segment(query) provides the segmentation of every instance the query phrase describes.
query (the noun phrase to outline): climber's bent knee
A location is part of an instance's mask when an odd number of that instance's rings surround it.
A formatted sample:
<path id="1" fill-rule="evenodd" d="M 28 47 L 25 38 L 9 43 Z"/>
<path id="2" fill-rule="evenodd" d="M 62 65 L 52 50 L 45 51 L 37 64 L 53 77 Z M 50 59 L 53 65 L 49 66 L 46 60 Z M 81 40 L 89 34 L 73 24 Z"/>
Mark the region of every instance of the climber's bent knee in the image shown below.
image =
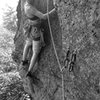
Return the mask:
<path id="1" fill-rule="evenodd" d="M 38 54 L 40 52 L 41 48 L 41 41 L 34 41 L 33 39 L 32 45 L 33 53 Z"/>
<path id="2" fill-rule="evenodd" d="M 32 44 L 32 40 L 28 38 L 26 40 L 26 45 L 31 46 Z"/>

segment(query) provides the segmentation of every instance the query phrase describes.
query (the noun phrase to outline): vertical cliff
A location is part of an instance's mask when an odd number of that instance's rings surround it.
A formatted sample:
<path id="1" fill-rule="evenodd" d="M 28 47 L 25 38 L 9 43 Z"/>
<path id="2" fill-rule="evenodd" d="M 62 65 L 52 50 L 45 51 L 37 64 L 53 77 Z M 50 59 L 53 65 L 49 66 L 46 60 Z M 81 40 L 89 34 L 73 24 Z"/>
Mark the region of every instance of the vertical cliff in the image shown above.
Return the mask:
<path id="1" fill-rule="evenodd" d="M 73 50 L 77 49 L 77 58 L 76 65 L 73 72 L 69 72 L 66 68 L 65 75 L 66 76 L 65 79 L 66 79 L 65 86 L 65 91 L 66 91 L 65 95 L 66 95 L 65 100 L 99 100 L 100 98 L 100 0 L 61 0 L 59 8 L 59 13 L 60 23 L 62 27 L 63 39 L 63 48 L 66 52 L 66 47 L 70 46 L 71 50 Z"/>
<path id="2" fill-rule="evenodd" d="M 44 29 L 44 37 L 46 45 L 41 51 L 39 57 L 37 67 L 38 67 L 35 73 L 35 75 L 39 78 L 42 83 L 42 88 L 36 87 L 37 86 L 33 84 L 33 87 L 35 91 L 35 93 L 30 94 L 33 96 L 34 100 L 52 100 L 54 98 L 56 100 L 61 100 L 61 94 L 60 96 L 61 90 L 61 86 L 59 82 L 60 74 L 59 68 L 55 57 L 54 51 L 51 40 L 48 24 L 47 20 L 43 23 L 42 24 L 44 25 L 42 25 Z M 13 55 L 13 59 L 18 63 L 18 65 L 20 64 L 23 51 L 23 49 L 25 42 L 25 38 L 24 38 L 22 29 L 24 21 L 25 21 L 25 16 L 23 10 L 23 2 L 24 4 L 25 0 L 19 0 L 19 3 L 17 9 L 18 24 L 18 29 L 17 31 L 14 39 L 15 43 L 15 50 L 12 55 Z M 60 60 L 61 57 L 62 47 L 62 38 L 61 29 L 59 23 L 59 21 L 58 16 L 56 11 L 55 13 L 50 16 L 50 21 L 53 34 L 53 36 L 57 51 Z M 45 13 L 47 12 L 47 0 L 36 0 L 36 8 L 42 12 Z M 49 10 L 53 9 L 53 7 L 52 0 L 49 0 Z M 30 60 L 32 52 L 30 52 L 28 60 L 29 58 Z M 28 89 L 29 88 L 25 88 L 26 92 L 29 92 Z M 25 79 L 28 83 L 27 79 L 24 78 L 24 81 Z M 54 78 L 57 77 L 58 79 Z"/>
<path id="3" fill-rule="evenodd" d="M 61 60 L 63 60 L 63 58 L 61 59 L 61 52 L 66 52 L 68 47 L 70 46 L 71 50 L 72 51 L 76 49 L 77 51 L 77 58 L 76 63 L 72 72 L 69 72 L 68 67 L 64 70 L 64 82 L 65 100 L 100 100 L 100 0 L 59 0 L 58 15 L 56 13 L 52 16 L 50 18 L 51 25 L 53 33 L 53 37 L 55 42 L 57 51 L 60 59 Z M 61 88 L 62 90 L 61 81 L 61 74 L 59 70 L 58 65 L 56 61 L 52 45 L 47 21 L 46 20 L 43 24 L 45 30 L 44 35 L 46 43 L 46 47 L 42 49 L 41 53 L 39 57 L 38 68 L 36 72 L 36 74 L 41 80 L 43 84 L 43 85 L 42 89 L 39 89 L 35 88 L 36 93 L 34 95 L 34 99 L 37 100 L 62 100 L 62 93 Z M 15 44 L 16 48 L 14 54 L 13 52 L 14 57 L 13 55 L 14 60 L 18 63 L 20 63 L 23 48 L 24 44 L 24 40 L 22 32 L 22 25 L 25 19 L 24 16 L 23 11 L 21 12 L 20 2 L 19 0 L 18 10 L 17 8 L 18 16 L 18 30 L 15 37 Z M 37 0 L 38 7 L 37 8 L 44 13 L 46 12 L 46 0 Z M 52 9 L 53 8 L 51 0 L 49 0 L 50 9 Z M 59 14 L 59 18 L 58 20 L 58 16 Z M 60 25 L 61 27 L 61 31 L 60 29 Z M 62 35 L 61 33 L 62 30 Z M 62 49 L 63 46 L 63 51 Z"/>

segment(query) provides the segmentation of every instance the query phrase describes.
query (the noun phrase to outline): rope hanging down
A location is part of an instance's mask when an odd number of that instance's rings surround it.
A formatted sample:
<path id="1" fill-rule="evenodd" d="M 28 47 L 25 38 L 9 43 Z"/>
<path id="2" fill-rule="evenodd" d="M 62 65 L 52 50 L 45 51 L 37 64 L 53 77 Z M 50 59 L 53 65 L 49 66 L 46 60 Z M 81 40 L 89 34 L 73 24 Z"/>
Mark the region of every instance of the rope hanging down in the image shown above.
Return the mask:
<path id="1" fill-rule="evenodd" d="M 51 25 L 50 24 L 49 11 L 49 0 L 47 0 L 47 11 L 48 15 L 47 16 L 49 28 L 51 37 L 51 39 L 54 50 L 57 61 L 60 69 L 61 72 L 62 70 L 62 69 L 59 59 L 59 57 L 58 57 L 55 45 L 52 33 Z"/>
<path id="2" fill-rule="evenodd" d="M 52 32 L 52 31 L 50 23 L 49 12 L 49 0 L 47 0 L 47 11 L 48 15 L 47 16 L 49 28 L 51 37 L 52 44 L 54 49 L 55 57 L 56 55 L 57 62 L 59 66 L 61 73 L 63 72 L 63 68 L 61 66 L 58 55 L 56 49 L 53 37 Z M 65 96 L 64 93 L 65 95 L 64 88 L 64 78 L 63 74 L 61 74 L 62 78 L 62 94 L 63 100 L 65 100 Z"/>

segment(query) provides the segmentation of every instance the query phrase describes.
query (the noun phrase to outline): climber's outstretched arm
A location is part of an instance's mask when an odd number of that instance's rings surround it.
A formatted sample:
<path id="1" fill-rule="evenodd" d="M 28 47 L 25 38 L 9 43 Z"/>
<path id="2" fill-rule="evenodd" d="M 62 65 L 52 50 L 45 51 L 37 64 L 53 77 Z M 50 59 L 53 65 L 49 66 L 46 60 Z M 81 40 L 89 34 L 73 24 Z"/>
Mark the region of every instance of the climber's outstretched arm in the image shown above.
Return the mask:
<path id="1" fill-rule="evenodd" d="M 34 15 L 40 18 L 41 19 L 47 19 L 47 17 L 48 13 L 43 14 L 43 13 L 34 8 L 35 12 Z M 49 15 L 55 12 L 57 10 L 55 8 L 53 9 L 49 12 Z"/>
<path id="2" fill-rule="evenodd" d="M 56 12 L 56 8 L 53 9 L 47 13 L 44 14 L 44 15 L 46 18 L 47 20 L 48 13 L 50 15 Z"/>

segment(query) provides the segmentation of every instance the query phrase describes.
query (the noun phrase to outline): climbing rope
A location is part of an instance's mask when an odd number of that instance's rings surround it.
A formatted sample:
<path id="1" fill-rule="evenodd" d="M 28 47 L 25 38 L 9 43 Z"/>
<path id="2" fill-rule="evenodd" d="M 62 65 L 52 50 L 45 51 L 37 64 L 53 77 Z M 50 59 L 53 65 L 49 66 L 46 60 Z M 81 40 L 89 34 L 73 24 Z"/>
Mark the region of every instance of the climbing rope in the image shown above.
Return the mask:
<path id="1" fill-rule="evenodd" d="M 48 12 L 47 16 L 48 22 L 50 33 L 52 43 L 54 50 L 55 55 L 57 60 L 57 62 L 59 66 L 59 68 L 62 74 L 61 73 L 62 77 L 62 95 L 63 99 L 61 100 L 65 100 L 65 96 L 64 93 L 65 95 L 64 88 L 64 82 L 63 69 L 61 66 L 59 58 L 57 52 L 54 41 L 52 33 L 51 25 L 50 24 L 49 11 L 49 0 L 47 0 L 47 14 Z"/>
<path id="2" fill-rule="evenodd" d="M 47 0 L 47 11 L 48 15 L 47 16 L 49 28 L 51 37 L 51 39 L 54 50 L 57 61 L 60 69 L 61 72 L 62 70 L 62 69 L 59 59 L 56 49 L 53 37 L 52 32 L 51 25 L 50 24 L 49 11 L 49 0 Z"/>

